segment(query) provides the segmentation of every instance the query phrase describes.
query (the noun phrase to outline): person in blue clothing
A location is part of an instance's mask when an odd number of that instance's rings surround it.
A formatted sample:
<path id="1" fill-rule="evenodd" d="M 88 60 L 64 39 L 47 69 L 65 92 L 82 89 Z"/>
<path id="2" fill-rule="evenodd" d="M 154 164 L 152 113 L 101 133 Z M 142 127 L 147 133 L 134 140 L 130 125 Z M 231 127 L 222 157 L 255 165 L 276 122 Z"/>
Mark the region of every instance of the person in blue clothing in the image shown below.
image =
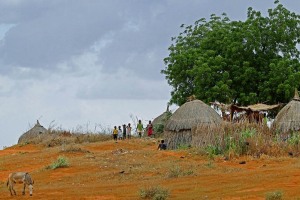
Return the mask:
<path id="1" fill-rule="evenodd" d="M 157 150 L 166 150 L 167 148 L 167 146 L 164 142 L 164 140 L 161 140 L 161 142 L 158 146 Z"/>

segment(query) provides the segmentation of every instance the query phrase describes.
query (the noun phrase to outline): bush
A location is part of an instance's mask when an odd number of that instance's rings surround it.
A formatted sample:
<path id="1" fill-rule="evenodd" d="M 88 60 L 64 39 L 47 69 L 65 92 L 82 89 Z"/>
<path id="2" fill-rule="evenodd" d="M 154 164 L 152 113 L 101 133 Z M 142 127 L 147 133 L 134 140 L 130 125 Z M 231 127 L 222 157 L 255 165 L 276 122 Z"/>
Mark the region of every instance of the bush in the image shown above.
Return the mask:
<path id="1" fill-rule="evenodd" d="M 168 189 L 165 189 L 159 186 L 154 186 L 152 187 L 151 187 L 140 189 L 139 194 L 140 192 L 140 197 L 143 199 L 162 200 L 168 199 L 169 193 Z"/>
<path id="2" fill-rule="evenodd" d="M 213 159 L 214 157 L 215 156 L 223 153 L 222 152 L 222 151 L 219 146 L 207 145 L 209 146 L 205 147 L 205 151 L 206 151 L 210 159 Z"/>
<path id="3" fill-rule="evenodd" d="M 164 125 L 160 123 L 153 126 L 155 127 L 153 128 L 155 133 L 158 134 L 159 134 L 163 133 L 164 129 Z"/>
<path id="4" fill-rule="evenodd" d="M 279 200 L 283 199 L 283 192 L 281 191 L 277 191 L 273 192 L 270 192 L 266 194 L 266 200 Z"/>
<path id="5" fill-rule="evenodd" d="M 171 167 L 167 175 L 168 178 L 178 178 L 182 173 L 182 171 L 180 167 L 178 166 L 173 166 L 175 167 Z"/>
<path id="6" fill-rule="evenodd" d="M 60 168 L 69 167 L 69 164 L 68 159 L 62 156 L 59 156 L 57 160 L 49 166 L 46 168 L 53 169 Z"/>

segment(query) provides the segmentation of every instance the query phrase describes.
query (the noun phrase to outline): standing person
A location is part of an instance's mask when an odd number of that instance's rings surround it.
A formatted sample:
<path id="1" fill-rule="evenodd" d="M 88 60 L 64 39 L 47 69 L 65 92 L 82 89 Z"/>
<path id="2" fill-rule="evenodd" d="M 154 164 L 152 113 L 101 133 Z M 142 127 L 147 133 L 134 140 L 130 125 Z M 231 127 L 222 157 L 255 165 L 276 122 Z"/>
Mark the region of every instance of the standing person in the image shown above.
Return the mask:
<path id="1" fill-rule="evenodd" d="M 138 134 L 140 138 L 142 137 L 142 133 L 144 128 L 143 129 L 143 125 L 141 121 L 141 120 L 138 121 L 137 130 Z"/>
<path id="2" fill-rule="evenodd" d="M 122 133 L 121 126 L 118 126 L 118 139 L 121 140 L 122 140 L 122 136 L 123 134 Z"/>
<path id="3" fill-rule="evenodd" d="M 153 126 L 151 120 L 150 120 L 148 125 L 147 126 L 147 131 L 148 137 L 152 137 L 151 136 L 153 133 Z"/>
<path id="4" fill-rule="evenodd" d="M 123 124 L 123 138 L 121 139 L 125 140 L 126 138 L 126 124 Z"/>
<path id="5" fill-rule="evenodd" d="M 130 139 L 131 139 L 131 125 L 129 122 L 126 128 L 127 130 L 127 138 Z"/>
<path id="6" fill-rule="evenodd" d="M 114 141 L 118 142 L 117 141 L 118 133 L 117 126 L 114 126 L 113 133 L 113 137 Z"/>

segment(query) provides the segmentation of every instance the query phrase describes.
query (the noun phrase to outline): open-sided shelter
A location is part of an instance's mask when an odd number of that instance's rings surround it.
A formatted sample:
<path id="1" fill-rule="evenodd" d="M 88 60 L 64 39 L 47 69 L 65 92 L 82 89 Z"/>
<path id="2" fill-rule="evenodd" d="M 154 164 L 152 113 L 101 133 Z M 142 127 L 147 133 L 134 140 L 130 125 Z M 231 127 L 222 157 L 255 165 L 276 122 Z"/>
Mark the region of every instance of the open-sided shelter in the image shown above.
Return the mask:
<path id="1" fill-rule="evenodd" d="M 261 103 L 257 103 L 259 104 L 255 104 L 247 106 L 244 107 L 244 106 L 231 105 L 231 118 L 233 122 L 233 116 L 236 114 L 244 112 L 245 113 L 244 117 L 246 117 L 242 120 L 246 120 L 251 123 L 255 122 L 257 123 L 261 123 L 264 117 L 264 113 L 266 113 L 272 110 L 279 108 L 281 105 L 282 104 L 269 105 Z M 239 121 L 237 116 L 237 118 L 235 121 Z M 242 116 L 244 115 L 239 115 Z"/>

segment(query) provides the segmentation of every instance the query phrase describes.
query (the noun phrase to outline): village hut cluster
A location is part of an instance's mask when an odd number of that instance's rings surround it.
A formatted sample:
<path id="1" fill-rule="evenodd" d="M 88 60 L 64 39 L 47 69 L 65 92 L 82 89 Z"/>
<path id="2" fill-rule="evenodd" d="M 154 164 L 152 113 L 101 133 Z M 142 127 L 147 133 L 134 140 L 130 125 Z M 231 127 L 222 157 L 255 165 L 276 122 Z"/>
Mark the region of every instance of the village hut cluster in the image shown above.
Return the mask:
<path id="1" fill-rule="evenodd" d="M 208 105 L 194 97 L 189 99 L 173 113 L 168 109 L 163 113 L 155 118 L 152 122 L 156 136 L 160 137 L 162 136 L 167 145 L 168 149 L 175 149 L 181 146 L 200 146 L 210 141 L 205 141 L 206 133 L 223 124 L 229 123 L 233 124 L 237 122 L 255 123 L 267 127 L 266 120 L 267 113 L 275 110 L 276 116 L 273 123 L 269 128 L 275 133 L 284 133 L 284 134 L 300 130 L 300 100 L 297 89 L 295 90 L 295 94 L 291 101 L 287 105 L 283 106 L 282 104 L 270 105 L 260 103 L 243 107 L 235 105 L 228 105 L 214 102 Z M 26 132 L 19 138 L 18 143 L 27 143 L 36 138 L 41 137 L 50 132 L 45 128 L 38 121 L 33 128 Z"/>
<path id="2" fill-rule="evenodd" d="M 259 103 L 254 105 L 250 105 L 246 107 L 242 107 L 235 105 L 227 105 L 213 102 L 211 107 L 200 100 L 196 100 L 192 99 L 184 104 L 175 111 L 165 125 L 164 132 L 164 137 L 167 143 L 169 149 L 175 149 L 181 146 L 200 146 L 207 141 L 198 138 L 204 138 L 206 135 L 198 135 L 206 131 L 198 131 L 201 130 L 211 130 L 217 127 L 222 123 L 233 123 L 237 122 L 256 123 L 262 126 L 267 126 L 267 114 L 272 111 L 278 112 L 274 120 L 271 126 L 269 127 L 273 132 L 285 134 L 300 130 L 300 100 L 297 89 L 295 92 L 295 97 L 285 106 L 282 104 L 270 105 Z M 215 111 L 219 109 L 220 114 Z M 279 112 L 277 111 L 282 108 Z"/>

